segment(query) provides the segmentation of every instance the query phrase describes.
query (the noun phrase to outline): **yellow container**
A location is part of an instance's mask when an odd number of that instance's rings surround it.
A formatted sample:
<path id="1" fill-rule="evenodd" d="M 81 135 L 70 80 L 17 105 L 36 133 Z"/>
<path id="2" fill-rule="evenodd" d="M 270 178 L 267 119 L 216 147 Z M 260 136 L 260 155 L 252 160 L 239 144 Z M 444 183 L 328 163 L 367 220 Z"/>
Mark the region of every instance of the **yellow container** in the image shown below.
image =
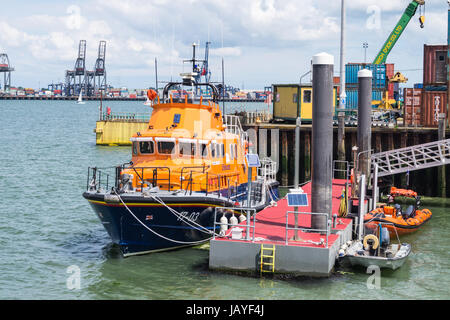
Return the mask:
<path id="1" fill-rule="evenodd" d="M 300 115 L 302 123 L 312 122 L 312 86 L 307 84 L 303 85 L 295 84 L 275 84 L 273 87 L 273 116 L 274 120 L 283 121 L 295 121 Z M 335 113 L 335 109 L 337 105 L 337 85 L 333 89 L 333 114 Z"/>

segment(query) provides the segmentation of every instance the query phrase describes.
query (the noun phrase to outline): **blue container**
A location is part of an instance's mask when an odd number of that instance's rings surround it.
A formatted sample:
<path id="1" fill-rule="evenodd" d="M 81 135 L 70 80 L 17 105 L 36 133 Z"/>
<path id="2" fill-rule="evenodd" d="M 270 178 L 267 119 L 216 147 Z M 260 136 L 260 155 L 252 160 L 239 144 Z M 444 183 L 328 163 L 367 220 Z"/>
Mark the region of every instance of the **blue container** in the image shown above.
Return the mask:
<path id="1" fill-rule="evenodd" d="M 354 110 L 358 108 L 358 90 L 356 89 L 346 89 L 346 109 L 350 109 Z M 372 100 L 375 100 L 380 101 L 383 99 L 383 95 L 384 91 L 382 90 L 376 90 L 376 89 L 372 91 Z"/>
<path id="2" fill-rule="evenodd" d="M 447 90 L 447 86 L 443 85 L 445 86 L 435 85 L 427 85 L 429 86 L 425 86 L 425 91 L 445 91 Z"/>
<path id="3" fill-rule="evenodd" d="M 373 75 L 372 84 L 373 89 L 386 89 L 388 82 L 386 79 L 386 64 L 356 64 L 352 63 L 345 66 L 345 75 L 346 87 L 351 88 L 357 88 L 358 82 L 358 72 L 363 69 L 368 69 L 372 71 L 372 77 Z"/>
<path id="4" fill-rule="evenodd" d="M 414 85 L 414 89 L 423 89 L 423 83 L 417 83 L 415 84 Z"/>

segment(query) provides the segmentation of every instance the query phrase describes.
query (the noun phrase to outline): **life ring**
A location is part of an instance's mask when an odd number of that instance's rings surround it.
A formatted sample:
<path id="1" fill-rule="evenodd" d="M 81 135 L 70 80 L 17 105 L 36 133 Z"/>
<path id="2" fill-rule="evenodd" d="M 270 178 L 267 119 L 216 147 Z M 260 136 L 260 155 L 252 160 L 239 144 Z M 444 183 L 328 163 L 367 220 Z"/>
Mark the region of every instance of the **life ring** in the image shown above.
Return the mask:
<path id="1" fill-rule="evenodd" d="M 157 96 L 157 95 L 156 91 L 155 91 L 151 89 L 147 90 L 147 96 L 150 101 L 153 101 Z"/>
<path id="2" fill-rule="evenodd" d="M 369 246 L 368 241 L 371 240 L 374 242 L 372 249 L 377 249 L 379 244 L 379 240 L 375 235 L 371 234 L 370 234 L 366 236 L 365 236 L 363 240 L 363 244 L 365 249 L 368 250 Z"/>

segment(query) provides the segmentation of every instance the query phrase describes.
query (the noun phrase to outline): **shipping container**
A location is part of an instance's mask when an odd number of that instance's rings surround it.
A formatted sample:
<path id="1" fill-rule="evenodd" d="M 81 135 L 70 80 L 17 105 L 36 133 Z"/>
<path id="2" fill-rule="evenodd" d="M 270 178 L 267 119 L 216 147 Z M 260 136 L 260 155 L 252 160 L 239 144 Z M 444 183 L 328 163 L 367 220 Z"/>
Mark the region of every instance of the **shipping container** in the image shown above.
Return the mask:
<path id="1" fill-rule="evenodd" d="M 333 84 L 336 85 L 340 85 L 340 77 L 338 76 L 334 76 L 333 79 Z"/>
<path id="2" fill-rule="evenodd" d="M 438 85 L 434 84 L 436 85 L 426 85 L 425 88 L 426 91 L 446 91 L 447 89 L 447 85 Z"/>
<path id="3" fill-rule="evenodd" d="M 394 99 L 395 84 L 393 83 L 389 83 L 388 86 L 388 95 L 389 99 Z"/>
<path id="4" fill-rule="evenodd" d="M 447 82 L 447 45 L 424 45 L 423 62 L 423 85 L 425 86 L 429 85 L 446 84 Z"/>
<path id="5" fill-rule="evenodd" d="M 312 98 L 313 100 L 312 91 L 312 85 L 286 84 L 276 84 L 272 86 L 274 91 L 273 96 L 273 116 L 274 120 L 294 121 L 300 116 L 302 123 L 308 122 L 312 122 Z M 337 90 L 338 86 L 334 86 L 333 93 L 333 115 L 337 104 Z"/>
<path id="6" fill-rule="evenodd" d="M 380 64 L 376 65 L 372 64 L 350 63 L 345 66 L 345 76 L 346 88 L 357 88 L 358 82 L 358 72 L 363 69 L 368 69 L 372 71 L 372 87 L 375 89 L 385 89 L 388 83 L 388 79 L 386 79 L 386 64 Z M 392 67 L 393 70 L 393 64 Z"/>
<path id="7" fill-rule="evenodd" d="M 346 109 L 357 109 L 358 107 L 358 90 L 356 89 L 346 89 Z M 374 89 L 373 91 L 372 89 L 372 101 L 381 101 L 383 98 L 385 90 L 378 90 Z"/>
<path id="8" fill-rule="evenodd" d="M 427 127 L 438 127 L 438 117 L 439 113 L 446 113 L 446 119 L 448 118 L 447 105 L 447 100 L 448 96 L 447 91 L 423 91 L 423 102 L 422 115 L 423 125 Z"/>
<path id="9" fill-rule="evenodd" d="M 403 112 L 404 124 L 406 126 L 424 126 L 423 121 L 424 118 L 423 115 L 422 95 L 423 89 L 405 88 L 403 96 L 404 96 L 404 108 Z"/>
<path id="10" fill-rule="evenodd" d="M 386 63 L 386 75 L 387 81 L 393 77 L 395 73 L 394 66 L 394 64 L 390 63 Z"/>

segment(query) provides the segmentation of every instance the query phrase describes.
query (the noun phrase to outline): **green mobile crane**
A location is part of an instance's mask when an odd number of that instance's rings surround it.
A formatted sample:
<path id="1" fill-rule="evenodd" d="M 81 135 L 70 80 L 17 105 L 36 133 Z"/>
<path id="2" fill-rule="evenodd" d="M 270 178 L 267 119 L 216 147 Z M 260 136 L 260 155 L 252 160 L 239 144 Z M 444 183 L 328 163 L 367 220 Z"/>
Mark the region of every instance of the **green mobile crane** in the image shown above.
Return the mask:
<path id="1" fill-rule="evenodd" d="M 413 0 L 408 6 L 397 24 L 373 62 L 373 64 L 382 64 L 386 62 L 387 57 L 401 35 L 407 26 L 409 22 L 415 14 L 420 5 L 420 11 L 425 4 L 425 0 Z M 421 14 L 419 18 L 420 26 L 422 29 L 424 26 L 425 17 Z"/>

